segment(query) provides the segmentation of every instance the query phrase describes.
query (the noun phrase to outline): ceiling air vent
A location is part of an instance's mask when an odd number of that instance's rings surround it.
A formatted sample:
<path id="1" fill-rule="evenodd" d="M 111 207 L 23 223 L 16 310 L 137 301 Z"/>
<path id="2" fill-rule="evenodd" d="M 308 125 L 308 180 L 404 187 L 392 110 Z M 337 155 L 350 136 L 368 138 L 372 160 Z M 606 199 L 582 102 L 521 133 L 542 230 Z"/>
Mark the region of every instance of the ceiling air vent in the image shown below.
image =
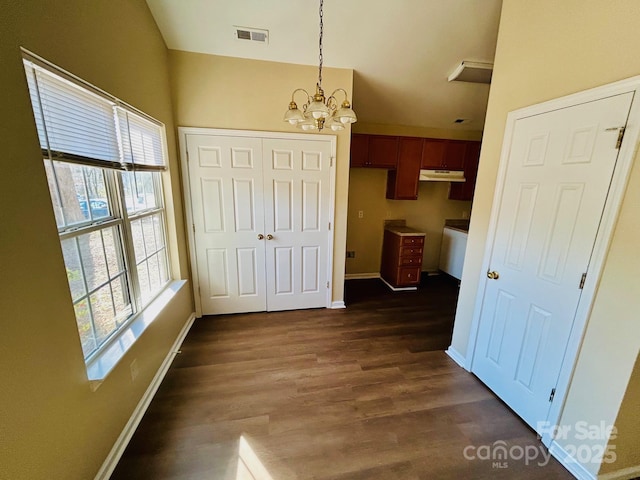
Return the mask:
<path id="1" fill-rule="evenodd" d="M 253 28 L 234 26 L 234 35 L 237 40 L 242 41 L 252 41 L 264 44 L 268 44 L 269 34 L 268 30 L 257 29 Z"/>
<path id="2" fill-rule="evenodd" d="M 458 66 L 451 74 L 448 78 L 449 81 L 458 81 L 490 84 L 492 76 L 493 64 L 489 63 L 480 62 L 462 61 Z"/>

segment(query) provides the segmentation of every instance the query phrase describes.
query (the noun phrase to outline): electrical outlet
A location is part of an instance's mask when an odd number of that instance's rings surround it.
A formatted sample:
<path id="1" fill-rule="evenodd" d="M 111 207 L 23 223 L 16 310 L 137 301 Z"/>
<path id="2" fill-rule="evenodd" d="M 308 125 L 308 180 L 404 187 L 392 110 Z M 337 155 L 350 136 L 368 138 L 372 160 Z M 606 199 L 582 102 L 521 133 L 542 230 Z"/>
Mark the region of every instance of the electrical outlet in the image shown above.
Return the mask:
<path id="1" fill-rule="evenodd" d="M 131 362 L 130 367 L 130 371 L 132 382 L 135 381 L 139 373 L 138 362 L 137 364 L 137 359 L 135 359 Z"/>
<path id="2" fill-rule="evenodd" d="M 347 251 L 346 254 L 346 258 L 355 258 L 355 251 Z"/>
<path id="3" fill-rule="evenodd" d="M 361 210 L 359 211 L 358 212 L 358 218 L 361 219 L 364 217 L 364 212 L 365 211 Z"/>

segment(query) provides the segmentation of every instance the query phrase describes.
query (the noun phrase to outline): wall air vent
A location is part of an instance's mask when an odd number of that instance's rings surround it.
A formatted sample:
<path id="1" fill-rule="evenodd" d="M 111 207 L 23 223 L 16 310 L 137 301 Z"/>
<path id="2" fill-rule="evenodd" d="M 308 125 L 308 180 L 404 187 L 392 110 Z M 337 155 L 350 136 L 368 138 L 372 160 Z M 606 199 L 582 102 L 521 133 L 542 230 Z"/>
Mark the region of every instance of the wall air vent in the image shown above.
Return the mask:
<path id="1" fill-rule="evenodd" d="M 264 44 L 268 44 L 269 34 L 268 30 L 258 29 L 246 27 L 234 26 L 234 35 L 237 40 L 242 41 L 251 41 Z"/>
<path id="2" fill-rule="evenodd" d="M 459 81 L 477 83 L 483 83 L 490 84 L 492 75 L 493 65 L 492 63 L 462 61 L 451 74 L 448 78 L 449 81 Z"/>

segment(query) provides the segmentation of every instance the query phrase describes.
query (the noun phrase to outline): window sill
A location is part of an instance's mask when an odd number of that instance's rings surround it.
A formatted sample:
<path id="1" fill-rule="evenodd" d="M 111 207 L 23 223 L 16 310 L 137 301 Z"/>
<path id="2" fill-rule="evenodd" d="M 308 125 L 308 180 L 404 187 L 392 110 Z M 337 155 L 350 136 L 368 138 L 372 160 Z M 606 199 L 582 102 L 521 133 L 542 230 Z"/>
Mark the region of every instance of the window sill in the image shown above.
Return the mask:
<path id="1" fill-rule="evenodd" d="M 117 337 L 108 348 L 101 352 L 87 363 L 87 374 L 89 381 L 91 390 L 95 391 L 138 339 L 148 327 L 158 316 L 177 294 L 186 284 L 186 280 L 177 280 L 169 283 L 162 293 L 152 302 L 124 329 L 119 333 Z"/>

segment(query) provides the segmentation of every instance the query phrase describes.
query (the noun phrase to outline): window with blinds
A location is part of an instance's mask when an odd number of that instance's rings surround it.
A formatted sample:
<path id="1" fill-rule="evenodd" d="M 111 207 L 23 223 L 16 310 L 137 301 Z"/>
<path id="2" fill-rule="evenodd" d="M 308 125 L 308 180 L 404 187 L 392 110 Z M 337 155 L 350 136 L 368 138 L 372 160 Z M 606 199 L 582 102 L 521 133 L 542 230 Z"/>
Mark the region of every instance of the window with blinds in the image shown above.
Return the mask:
<path id="1" fill-rule="evenodd" d="M 80 339 L 85 358 L 88 362 L 118 338 L 118 333 L 134 319 L 166 286 L 170 278 L 167 252 L 164 201 L 162 193 L 161 172 L 166 169 L 163 125 L 119 100 L 66 72 L 35 58 L 26 55 L 23 62 L 46 172 Z"/>

